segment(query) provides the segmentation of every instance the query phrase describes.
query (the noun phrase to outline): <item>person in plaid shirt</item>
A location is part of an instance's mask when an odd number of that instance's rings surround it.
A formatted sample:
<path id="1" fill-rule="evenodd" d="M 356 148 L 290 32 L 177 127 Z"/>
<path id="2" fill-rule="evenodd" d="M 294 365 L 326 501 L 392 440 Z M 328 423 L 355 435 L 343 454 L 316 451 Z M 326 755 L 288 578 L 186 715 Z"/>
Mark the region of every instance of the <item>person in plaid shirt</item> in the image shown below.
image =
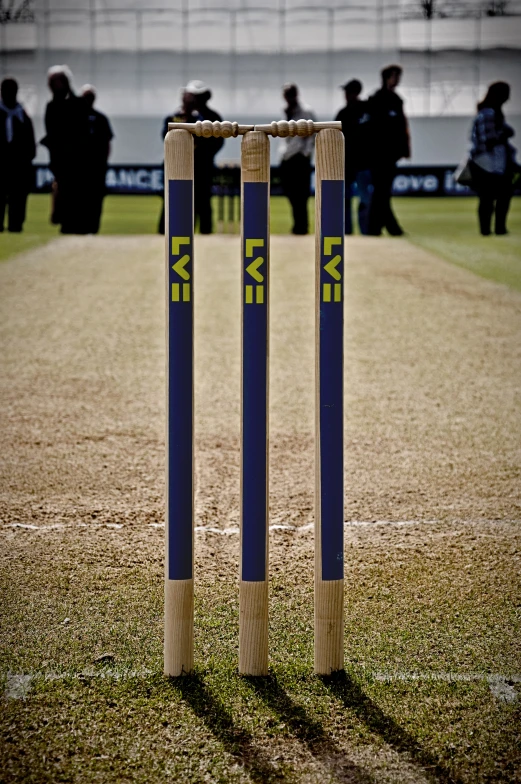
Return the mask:
<path id="1" fill-rule="evenodd" d="M 472 126 L 471 137 L 470 166 L 472 178 L 472 186 L 479 198 L 478 216 L 481 234 L 488 237 L 491 233 L 492 216 L 495 217 L 495 235 L 507 235 L 506 221 L 513 192 L 513 180 L 517 165 L 515 161 L 515 148 L 509 143 L 515 131 L 505 122 L 502 106 L 510 97 L 510 86 L 504 82 L 495 82 L 489 86 L 486 96 L 478 105 L 478 112 Z"/>

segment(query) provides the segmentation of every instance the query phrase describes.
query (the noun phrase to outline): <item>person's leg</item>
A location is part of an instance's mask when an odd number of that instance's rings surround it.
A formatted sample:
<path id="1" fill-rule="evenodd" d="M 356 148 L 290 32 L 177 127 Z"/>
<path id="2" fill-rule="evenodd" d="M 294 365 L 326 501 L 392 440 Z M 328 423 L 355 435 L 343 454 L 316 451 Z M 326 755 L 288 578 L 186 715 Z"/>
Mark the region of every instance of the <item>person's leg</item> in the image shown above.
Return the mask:
<path id="1" fill-rule="evenodd" d="M 25 189 L 13 187 L 9 196 L 8 215 L 8 231 L 18 233 L 22 231 L 26 215 L 26 206 L 28 194 Z"/>
<path id="2" fill-rule="evenodd" d="M 211 194 L 211 181 L 205 184 L 201 194 L 199 205 L 199 229 L 201 234 L 211 234 L 213 230 L 212 221 Z"/>
<path id="3" fill-rule="evenodd" d="M 91 190 L 89 196 L 89 202 L 87 206 L 88 214 L 88 233 L 97 234 L 99 231 L 101 219 L 102 209 L 106 188 L 106 169 L 104 165 L 99 165 L 95 174 L 93 177 Z"/>
<path id="4" fill-rule="evenodd" d="M 351 173 L 346 171 L 345 176 L 345 200 L 344 204 L 345 210 L 345 235 L 352 235 L 353 231 L 352 212 L 352 206 L 353 186 L 356 176 Z"/>
<path id="5" fill-rule="evenodd" d="M 377 236 L 381 235 L 384 222 L 383 212 L 385 207 L 385 179 L 383 175 L 381 167 L 375 167 L 371 172 L 371 176 L 373 189 L 369 211 L 368 226 L 368 235 Z"/>
<path id="6" fill-rule="evenodd" d="M 495 190 L 494 183 L 494 175 L 486 172 L 470 160 L 470 168 L 472 176 L 472 188 L 478 197 L 478 216 L 480 232 L 483 236 L 488 236 L 491 232 L 491 222 L 494 209 Z"/>
<path id="7" fill-rule="evenodd" d="M 478 216 L 479 220 L 480 231 L 483 236 L 489 236 L 491 233 L 491 223 L 494 210 L 494 199 L 492 193 L 483 191 L 479 196 Z"/>
<path id="8" fill-rule="evenodd" d="M 396 165 L 394 162 L 386 165 L 385 174 L 385 202 L 383 208 L 383 222 L 386 229 L 391 236 L 399 236 L 404 233 L 392 209 L 391 201 L 392 195 L 392 188 L 396 171 Z"/>
<path id="9" fill-rule="evenodd" d="M 165 233 L 165 207 L 164 198 L 162 201 L 162 208 L 159 221 L 158 226 L 157 232 L 162 235 L 166 234 Z"/>
<path id="10" fill-rule="evenodd" d="M 296 155 L 283 163 L 283 180 L 284 190 L 291 205 L 293 217 L 293 222 L 292 233 L 302 235 L 308 233 L 308 214 L 307 210 L 310 187 L 311 169 L 309 159 L 302 155 Z"/>
<path id="11" fill-rule="evenodd" d="M 99 232 L 104 194 L 104 191 L 101 189 L 93 193 L 90 208 L 90 215 L 88 229 L 88 233 L 95 234 Z"/>
<path id="12" fill-rule="evenodd" d="M 6 184 L 2 182 L 0 185 L 0 232 L 4 232 L 4 224 L 5 214 L 7 202 L 7 189 Z"/>
<path id="13" fill-rule="evenodd" d="M 296 164 L 295 157 L 284 162 L 284 176 L 283 181 L 285 193 L 290 203 L 292 214 L 292 233 L 298 233 L 299 229 L 298 223 L 299 221 L 299 202 L 298 185 L 296 181 L 298 174 L 298 167 Z"/>
<path id="14" fill-rule="evenodd" d="M 83 169 L 73 170 L 61 178 L 58 183 L 59 203 L 59 211 L 62 234 L 76 234 L 83 235 L 88 233 L 89 209 L 89 200 L 91 185 L 87 172 Z"/>
<path id="15" fill-rule="evenodd" d="M 502 177 L 502 181 L 498 189 L 495 210 L 495 231 L 496 235 L 504 235 L 508 233 L 506 223 L 508 213 L 513 193 L 512 180 L 510 176 Z"/>
<path id="16" fill-rule="evenodd" d="M 311 169 L 310 162 L 307 157 L 299 155 L 296 162 L 294 201 L 294 211 L 295 223 L 293 231 L 296 234 L 303 235 L 308 234 L 309 229 L 308 214 L 308 202 L 310 191 Z"/>
<path id="17" fill-rule="evenodd" d="M 194 172 L 194 200 L 195 212 L 198 219 L 199 232 L 202 234 L 211 234 L 213 228 L 212 224 L 211 193 L 213 177 L 213 165 L 206 160 L 197 160 Z"/>
<path id="18" fill-rule="evenodd" d="M 356 180 L 359 199 L 358 212 L 358 217 L 360 232 L 363 236 L 369 234 L 369 215 L 372 191 L 371 174 L 369 170 L 357 171 Z"/>
<path id="19" fill-rule="evenodd" d="M 290 179 L 289 164 L 291 162 L 283 160 L 280 165 L 280 176 L 282 189 L 285 196 L 288 200 L 290 204 L 293 215 L 293 207 L 291 197 Z"/>

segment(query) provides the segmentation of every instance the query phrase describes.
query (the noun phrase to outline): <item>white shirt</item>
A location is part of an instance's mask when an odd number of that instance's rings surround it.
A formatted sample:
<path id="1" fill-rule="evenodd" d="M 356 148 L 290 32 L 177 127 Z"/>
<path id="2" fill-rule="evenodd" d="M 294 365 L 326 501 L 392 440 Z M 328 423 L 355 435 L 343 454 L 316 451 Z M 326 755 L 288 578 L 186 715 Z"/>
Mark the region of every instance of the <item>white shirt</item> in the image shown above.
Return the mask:
<path id="1" fill-rule="evenodd" d="M 283 161 L 288 160 L 298 153 L 310 158 L 312 157 L 315 139 L 315 134 L 312 135 L 304 137 L 297 136 L 284 138 L 280 140 L 279 150 L 280 160 Z M 299 103 L 288 115 L 285 111 L 284 119 L 290 120 L 309 119 L 316 121 L 316 116 L 310 107 Z"/>

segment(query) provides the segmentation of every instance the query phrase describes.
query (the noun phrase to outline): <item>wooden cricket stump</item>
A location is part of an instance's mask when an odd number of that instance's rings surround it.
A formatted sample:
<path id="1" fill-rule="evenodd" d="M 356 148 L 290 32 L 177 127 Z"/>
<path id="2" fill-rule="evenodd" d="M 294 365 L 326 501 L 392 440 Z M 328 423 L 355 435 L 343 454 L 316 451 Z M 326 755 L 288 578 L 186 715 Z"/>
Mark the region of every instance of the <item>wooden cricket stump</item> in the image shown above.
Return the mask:
<path id="1" fill-rule="evenodd" d="M 315 673 L 328 675 L 343 668 L 343 322 L 344 276 L 344 139 L 338 122 L 318 123 L 308 120 L 274 122 L 264 126 L 242 126 L 228 121 L 170 125 L 165 141 L 165 183 L 167 424 L 165 610 L 164 670 L 169 677 L 187 674 L 193 670 L 193 565 L 194 561 L 193 336 L 194 136 L 243 136 L 241 152 L 242 334 L 241 412 L 240 583 L 239 671 L 242 675 L 268 675 L 268 546 L 269 276 L 269 234 L 270 156 L 268 136 L 305 136 L 318 132 L 316 147 L 316 367 L 315 542 Z"/>
<path id="2" fill-rule="evenodd" d="M 240 570 L 239 673 L 246 675 L 259 676 L 268 674 L 268 429 L 269 355 L 269 220 L 270 144 L 266 133 L 258 131 L 249 131 L 243 136 L 241 150 L 242 338 L 241 453 Z"/>
<path id="3" fill-rule="evenodd" d="M 193 371 L 193 251 L 194 217 L 193 199 L 194 183 L 194 143 L 192 135 L 188 131 L 175 129 L 168 132 L 165 141 L 165 212 L 166 302 L 166 521 L 164 671 L 167 676 L 178 676 L 190 673 L 193 668 L 193 618 L 194 596 L 193 572 L 194 554 L 194 532 Z"/>
<path id="4" fill-rule="evenodd" d="M 333 129 L 319 130 L 316 141 L 315 164 L 315 298 L 316 306 L 315 351 L 315 611 L 314 668 L 316 674 L 328 675 L 344 668 L 343 641 L 343 538 L 344 516 L 343 481 L 343 312 L 344 290 L 344 138 L 341 131 Z"/>

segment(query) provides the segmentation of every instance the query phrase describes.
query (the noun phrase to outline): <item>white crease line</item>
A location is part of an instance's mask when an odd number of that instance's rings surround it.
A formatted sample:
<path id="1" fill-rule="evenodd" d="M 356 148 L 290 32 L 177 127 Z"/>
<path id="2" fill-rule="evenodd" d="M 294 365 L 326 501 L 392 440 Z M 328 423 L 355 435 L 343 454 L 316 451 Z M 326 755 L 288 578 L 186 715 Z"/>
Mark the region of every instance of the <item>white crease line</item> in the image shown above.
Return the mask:
<path id="1" fill-rule="evenodd" d="M 421 672 L 403 672 L 399 671 L 391 672 L 373 671 L 371 674 L 375 680 L 384 682 L 399 681 L 428 681 L 457 682 L 486 681 L 490 683 L 503 682 L 521 683 L 521 674 L 491 674 L 475 672 L 466 672 L 462 673 L 452 672 L 425 671 Z"/>
<path id="2" fill-rule="evenodd" d="M 479 682 L 488 683 L 492 695 L 500 702 L 511 703 L 516 702 L 519 696 L 513 684 L 521 683 L 521 674 L 490 674 L 475 672 L 464 673 L 427 671 L 421 672 L 392 672 L 370 671 L 365 671 L 376 680 L 382 682 L 404 681 L 409 682 L 435 682 L 458 683 Z M 3 696 L 7 699 L 25 699 L 31 689 L 32 683 L 71 680 L 97 679 L 118 681 L 122 680 L 141 679 L 160 674 L 159 671 L 144 668 L 139 670 L 128 668 L 105 668 L 74 671 L 56 672 L 52 671 L 21 674 L 8 672 L 6 678 L 6 685 Z"/>
<path id="3" fill-rule="evenodd" d="M 123 524 L 113 523 L 61 523 L 38 526 L 30 524 L 16 523 L 4 524 L 4 528 L 20 529 L 43 532 L 67 528 L 79 528 L 96 529 L 105 528 L 118 530 L 127 527 Z M 344 522 L 344 528 L 369 527 L 381 526 L 394 527 L 432 525 L 441 524 L 441 520 L 405 520 L 401 521 L 383 520 L 352 520 Z M 300 533 L 314 529 L 314 522 L 303 525 L 295 525 L 275 523 L 269 526 L 269 531 L 288 531 Z M 213 526 L 195 526 L 194 530 L 198 533 L 212 533 L 220 535 L 230 535 L 239 534 L 240 530 L 238 526 L 233 526 L 223 529 Z M 517 521 L 497 521 L 482 520 L 478 521 L 448 521 L 448 524 L 457 525 L 461 524 L 466 525 L 494 523 L 512 524 Z M 159 529 L 164 528 L 165 523 L 150 523 L 146 526 Z"/>
<path id="4" fill-rule="evenodd" d="M 105 528 L 120 529 L 124 527 L 124 524 L 110 523 L 76 523 L 64 524 L 60 523 L 47 525 L 38 526 L 27 524 L 17 523 L 5 524 L 4 528 L 22 529 L 26 530 L 43 532 L 60 529 L 71 528 L 80 528 L 78 527 L 93 529 Z"/>
<path id="5" fill-rule="evenodd" d="M 518 698 L 518 694 L 513 686 L 509 683 L 500 681 L 496 681 L 489 684 L 491 692 L 496 699 L 501 702 L 512 703 L 516 702 Z"/>
<path id="6" fill-rule="evenodd" d="M 104 669 L 102 670 L 86 670 L 78 672 L 67 672 L 57 673 L 52 671 L 27 674 L 20 674 L 8 673 L 6 679 L 6 686 L 4 692 L 4 699 L 25 699 L 31 689 L 33 682 L 48 682 L 70 680 L 100 679 L 115 680 L 125 680 L 145 678 L 155 674 L 153 670 L 145 669 L 140 670 L 124 669 Z"/>
<path id="7" fill-rule="evenodd" d="M 511 703 L 516 702 L 519 696 L 513 684 L 521 683 L 521 674 L 512 674 L 508 675 L 498 674 L 490 674 L 471 672 L 467 673 L 435 672 L 396 672 L 392 673 L 374 672 L 370 673 L 374 679 L 381 682 L 391 682 L 395 681 L 406 682 L 415 682 L 419 681 L 452 683 L 459 682 L 484 682 L 488 683 L 490 691 L 496 700 L 500 702 Z"/>
<path id="8" fill-rule="evenodd" d="M 30 690 L 33 677 L 32 675 L 10 674 L 7 675 L 7 680 L 4 692 L 4 697 L 7 699 L 24 699 Z"/>

